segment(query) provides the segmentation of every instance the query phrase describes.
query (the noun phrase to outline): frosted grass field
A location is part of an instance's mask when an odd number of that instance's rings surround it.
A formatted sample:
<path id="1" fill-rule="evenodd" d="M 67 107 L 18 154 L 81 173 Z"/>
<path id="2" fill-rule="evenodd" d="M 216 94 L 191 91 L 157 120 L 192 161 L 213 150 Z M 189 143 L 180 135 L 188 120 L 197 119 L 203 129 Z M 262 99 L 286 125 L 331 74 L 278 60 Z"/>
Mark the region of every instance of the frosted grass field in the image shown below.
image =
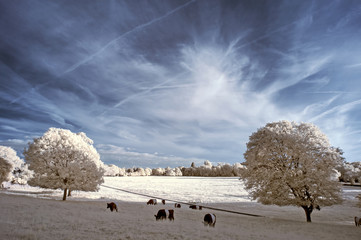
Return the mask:
<path id="1" fill-rule="evenodd" d="M 238 180 L 240 178 L 222 178 L 200 177 L 163 177 L 152 176 L 148 177 L 127 177 L 123 178 L 109 177 L 105 179 L 104 185 L 128 190 L 144 194 L 155 196 L 159 198 L 163 198 L 185 202 L 199 202 L 204 203 L 227 202 L 238 202 L 251 201 L 248 197 L 248 193 L 244 190 L 242 182 Z M 101 187 L 100 193 L 103 197 L 135 202 L 144 202 L 148 197 L 133 195 Z"/>
<path id="2" fill-rule="evenodd" d="M 163 198 L 183 202 L 212 203 L 224 203 L 251 202 L 248 192 L 244 188 L 243 182 L 237 177 L 179 177 L 157 176 L 149 176 L 145 177 L 105 177 L 103 186 L 101 186 L 98 192 L 92 192 L 74 191 L 68 200 L 84 200 L 88 199 L 95 200 L 108 200 L 134 202 L 145 202 L 150 198 L 107 188 L 105 186 L 122 189 L 142 194 L 154 196 L 159 199 Z M 34 196 L 43 198 L 62 199 L 63 190 L 52 190 L 35 187 L 16 185 L 5 184 L 5 187 L 8 187 L 8 193 Z M 354 199 L 356 195 L 361 193 L 361 188 L 343 187 L 343 195 L 344 199 Z"/>
<path id="3" fill-rule="evenodd" d="M 149 176 L 145 177 L 104 177 L 105 181 L 103 185 L 118 188 L 152 196 L 184 202 L 214 203 L 219 202 L 249 202 L 250 200 L 247 192 L 244 190 L 242 182 L 238 180 L 238 177 L 229 177 L 225 178 L 219 177 L 215 178 L 209 177 L 186 177 Z M 134 202 L 143 202 L 150 198 L 118 191 L 101 186 L 99 192 L 93 192 L 73 191 L 71 199 L 85 200 L 83 199 L 102 200 L 107 199 Z M 6 187 L 15 194 L 35 195 L 39 197 L 50 198 L 62 198 L 62 190 L 52 190 L 33 187 L 7 184 Z"/>

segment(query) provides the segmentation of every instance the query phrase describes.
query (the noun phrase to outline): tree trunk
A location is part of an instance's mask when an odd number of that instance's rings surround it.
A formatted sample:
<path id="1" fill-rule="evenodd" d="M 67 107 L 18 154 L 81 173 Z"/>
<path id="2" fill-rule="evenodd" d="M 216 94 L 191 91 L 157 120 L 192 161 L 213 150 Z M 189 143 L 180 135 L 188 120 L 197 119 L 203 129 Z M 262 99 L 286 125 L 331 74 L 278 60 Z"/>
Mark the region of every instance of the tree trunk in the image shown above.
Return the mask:
<path id="1" fill-rule="evenodd" d="M 311 214 L 313 210 L 313 206 L 311 205 L 310 207 L 306 206 L 302 206 L 303 210 L 304 209 L 306 216 L 306 220 L 307 222 L 311 222 Z"/>
<path id="2" fill-rule="evenodd" d="M 72 196 L 71 195 L 71 189 L 68 189 L 68 197 Z"/>
<path id="3" fill-rule="evenodd" d="M 67 196 L 67 188 L 65 188 L 64 191 L 63 197 L 63 201 L 65 201 Z"/>

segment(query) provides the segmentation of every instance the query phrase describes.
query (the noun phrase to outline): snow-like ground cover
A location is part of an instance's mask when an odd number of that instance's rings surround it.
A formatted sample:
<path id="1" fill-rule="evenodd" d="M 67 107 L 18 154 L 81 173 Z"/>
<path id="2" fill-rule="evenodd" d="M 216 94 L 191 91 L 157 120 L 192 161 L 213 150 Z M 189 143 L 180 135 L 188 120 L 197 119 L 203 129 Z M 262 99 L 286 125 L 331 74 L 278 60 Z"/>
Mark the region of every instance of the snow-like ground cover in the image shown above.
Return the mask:
<path id="1" fill-rule="evenodd" d="M 71 200 L 83 200 L 87 199 L 98 200 L 105 200 L 107 199 L 117 201 L 140 202 L 146 201 L 149 197 L 132 194 L 108 188 L 106 186 L 148 195 L 153 196 L 159 199 L 168 199 L 183 202 L 211 203 L 240 202 L 250 202 L 251 200 L 248 193 L 244 188 L 243 182 L 236 177 L 183 177 L 149 176 L 147 177 L 104 177 L 105 182 L 100 188 L 98 192 L 92 192 L 76 191 L 72 192 Z M 27 185 L 12 185 L 6 182 L 4 187 L 8 187 L 8 192 L 15 194 L 28 195 L 46 198 L 61 199 L 63 192 L 60 190 L 52 190 L 35 187 L 31 187 Z M 354 199 L 357 194 L 361 194 L 361 188 L 344 187 L 343 190 L 344 199 Z"/>
<path id="2" fill-rule="evenodd" d="M 196 177 L 184 177 L 150 176 L 146 177 L 104 177 L 105 182 L 100 188 L 98 192 L 73 191 L 71 199 L 89 199 L 98 200 L 110 199 L 133 202 L 143 202 L 150 198 L 104 187 L 105 186 L 122 189 L 142 194 L 154 196 L 160 199 L 164 198 L 184 202 L 200 202 L 204 203 L 227 202 L 241 202 L 250 201 L 248 194 L 244 189 L 243 184 L 237 177 L 228 178 Z M 52 190 L 35 187 L 31 187 L 27 185 L 13 185 L 5 183 L 5 187 L 11 192 L 15 194 L 28 195 L 47 198 L 62 198 L 62 190 Z"/>

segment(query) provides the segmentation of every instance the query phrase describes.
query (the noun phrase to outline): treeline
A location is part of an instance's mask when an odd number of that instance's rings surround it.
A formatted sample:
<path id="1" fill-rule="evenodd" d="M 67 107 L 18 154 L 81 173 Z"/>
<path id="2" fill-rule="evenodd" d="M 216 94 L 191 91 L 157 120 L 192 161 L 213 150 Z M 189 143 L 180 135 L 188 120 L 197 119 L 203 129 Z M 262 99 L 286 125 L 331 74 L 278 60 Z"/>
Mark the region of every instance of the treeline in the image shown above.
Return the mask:
<path id="1" fill-rule="evenodd" d="M 121 168 L 117 166 L 113 165 L 105 165 L 105 176 L 191 176 L 214 177 L 229 177 L 240 176 L 242 169 L 246 167 L 240 163 L 236 163 L 232 165 L 225 163 L 218 163 L 217 165 L 213 166 L 211 162 L 207 160 L 200 166 L 196 166 L 193 162 L 190 167 L 160 168 L 143 168 L 139 167 L 127 168 Z M 335 169 L 335 173 L 333 177 L 341 182 L 344 182 L 354 184 L 361 184 L 361 162 L 352 162 L 350 163 L 345 161 Z"/>
<path id="2" fill-rule="evenodd" d="M 240 172 L 244 167 L 241 163 L 236 163 L 232 165 L 225 163 L 226 164 L 219 163 L 214 167 L 210 161 L 206 160 L 203 165 L 197 166 L 193 162 L 190 167 L 181 167 L 169 168 L 171 167 L 163 168 L 153 168 L 155 169 L 147 168 L 141 168 L 137 167 L 129 168 L 120 168 L 114 165 L 105 165 L 105 176 L 193 176 L 214 177 L 218 177 L 220 176 L 225 177 L 229 177 L 240 176 Z"/>

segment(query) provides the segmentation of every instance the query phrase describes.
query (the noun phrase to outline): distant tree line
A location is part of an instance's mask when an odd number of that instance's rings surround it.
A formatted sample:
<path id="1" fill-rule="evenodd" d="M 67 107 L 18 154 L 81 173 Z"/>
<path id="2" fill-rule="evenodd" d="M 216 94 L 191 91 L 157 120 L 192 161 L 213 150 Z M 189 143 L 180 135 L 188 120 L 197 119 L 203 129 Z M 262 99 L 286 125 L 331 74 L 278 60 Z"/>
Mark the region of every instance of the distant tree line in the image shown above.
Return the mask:
<path id="1" fill-rule="evenodd" d="M 104 164 L 103 167 L 105 171 L 104 176 L 184 176 L 223 177 L 229 177 L 240 176 L 241 171 L 246 167 L 240 163 L 231 164 L 225 163 L 217 163 L 217 165 L 213 165 L 210 161 L 206 160 L 203 165 L 198 166 L 193 162 L 190 167 L 181 166 L 173 168 L 169 167 L 163 168 L 141 168 L 143 167 L 122 168 L 115 165 L 108 165 Z M 33 171 L 29 169 L 29 164 L 17 156 L 15 151 L 10 147 L 0 146 L 0 169 L 1 183 L 7 181 L 13 184 L 27 184 L 30 179 L 33 178 Z M 361 162 L 346 162 L 343 157 L 343 162 L 334 169 L 333 178 L 338 180 L 341 182 L 349 183 L 352 185 L 361 183 Z M 340 151 L 341 157 L 343 153 L 342 150 L 338 148 L 337 151 Z"/>
<path id="2" fill-rule="evenodd" d="M 244 167 L 241 163 L 236 163 L 232 165 L 225 163 L 219 163 L 214 167 L 210 161 L 206 160 L 203 165 L 197 167 L 193 161 L 190 167 L 183 167 L 183 166 L 172 168 L 169 167 L 165 168 L 143 168 L 139 167 L 127 168 L 121 168 L 115 165 L 105 165 L 105 176 L 191 176 L 214 177 L 231 177 L 240 176 L 240 173 Z"/>

